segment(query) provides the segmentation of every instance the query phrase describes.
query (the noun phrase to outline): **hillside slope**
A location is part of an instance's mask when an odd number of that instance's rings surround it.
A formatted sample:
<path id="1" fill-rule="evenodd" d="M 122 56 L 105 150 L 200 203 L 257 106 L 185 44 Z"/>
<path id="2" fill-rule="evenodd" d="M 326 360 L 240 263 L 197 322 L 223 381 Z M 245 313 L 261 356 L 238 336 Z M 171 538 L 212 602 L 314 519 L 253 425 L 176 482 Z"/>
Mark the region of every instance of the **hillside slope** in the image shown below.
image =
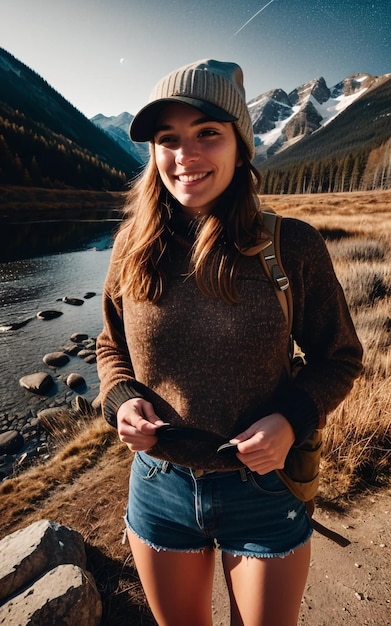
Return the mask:
<path id="1" fill-rule="evenodd" d="M 0 82 L 1 86 L 0 101 L 0 153 L 2 165 L 0 172 L 0 182 L 10 184 L 53 186 L 67 185 L 99 189 L 107 187 L 118 189 L 140 169 L 141 159 L 129 154 L 67 101 L 36 73 L 4 50 L 0 48 Z"/>

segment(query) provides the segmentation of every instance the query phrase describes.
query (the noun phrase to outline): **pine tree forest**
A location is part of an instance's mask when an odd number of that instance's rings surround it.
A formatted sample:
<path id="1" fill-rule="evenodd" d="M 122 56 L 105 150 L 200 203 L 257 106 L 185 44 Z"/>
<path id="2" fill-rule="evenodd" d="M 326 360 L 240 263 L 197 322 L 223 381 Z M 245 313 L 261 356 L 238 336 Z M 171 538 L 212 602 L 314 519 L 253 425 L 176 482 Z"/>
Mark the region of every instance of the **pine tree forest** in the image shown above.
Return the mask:
<path id="1" fill-rule="evenodd" d="M 63 135 L 54 132 L 41 124 L 28 119 L 22 112 L 8 108 L 5 115 L 0 115 L 0 184 L 33 187 L 95 189 L 118 190 L 122 189 L 126 180 L 124 172 L 118 171 L 90 152 Z"/>
<path id="2" fill-rule="evenodd" d="M 381 145 L 370 150 L 351 152 L 344 156 L 337 157 L 331 155 L 320 160 L 306 160 L 301 163 L 295 163 L 287 164 L 283 167 L 267 168 L 267 162 L 261 170 L 262 183 L 261 194 L 323 193 L 332 192 L 361 191 L 391 188 L 391 138 Z"/>

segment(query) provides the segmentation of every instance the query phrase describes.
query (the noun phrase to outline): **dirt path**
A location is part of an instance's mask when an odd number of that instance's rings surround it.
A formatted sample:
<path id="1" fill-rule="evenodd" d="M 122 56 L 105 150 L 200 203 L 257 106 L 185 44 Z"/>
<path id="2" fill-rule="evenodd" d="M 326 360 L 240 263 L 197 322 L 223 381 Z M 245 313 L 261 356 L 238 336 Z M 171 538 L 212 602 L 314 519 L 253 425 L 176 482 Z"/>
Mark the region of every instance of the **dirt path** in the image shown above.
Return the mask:
<path id="1" fill-rule="evenodd" d="M 310 571 L 300 613 L 299 626 L 391 626 L 391 489 L 360 499 L 347 513 L 339 514 L 317 509 L 315 517 L 325 525 L 350 540 L 350 545 L 343 548 L 315 532 L 312 541 L 312 555 Z M 229 610 L 226 591 L 221 566 L 216 571 L 214 599 L 214 626 L 229 626 Z"/>
<path id="2" fill-rule="evenodd" d="M 51 519 L 79 531 L 85 539 L 88 550 L 89 566 L 102 590 L 106 613 L 103 623 L 112 626 L 122 626 L 126 624 L 153 624 L 146 608 L 128 546 L 122 543 L 124 505 L 127 497 L 129 465 L 129 454 L 107 426 L 99 423 L 81 435 L 50 461 L 15 480 L 2 483 L 2 512 L 0 526 L 0 538 L 39 519 Z M 302 604 L 298 626 L 391 626 L 391 487 L 356 497 L 343 514 L 316 508 L 315 519 L 350 540 L 350 544 L 343 548 L 315 532 L 312 542 L 312 555 L 310 571 Z M 229 626 L 229 609 L 221 565 L 216 571 L 214 597 L 214 626 Z"/>

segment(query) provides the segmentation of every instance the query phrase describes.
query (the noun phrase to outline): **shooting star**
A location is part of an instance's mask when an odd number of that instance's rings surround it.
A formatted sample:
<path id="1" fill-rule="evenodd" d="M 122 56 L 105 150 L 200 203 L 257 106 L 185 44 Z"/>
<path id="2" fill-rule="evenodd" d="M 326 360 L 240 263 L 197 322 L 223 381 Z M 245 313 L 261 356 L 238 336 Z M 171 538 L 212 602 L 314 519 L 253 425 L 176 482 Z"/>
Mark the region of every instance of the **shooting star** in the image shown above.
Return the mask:
<path id="1" fill-rule="evenodd" d="M 254 19 L 271 4 L 275 0 L 268 0 L 270 1 L 259 10 L 235 32 L 233 36 L 235 37 L 238 34 Z"/>

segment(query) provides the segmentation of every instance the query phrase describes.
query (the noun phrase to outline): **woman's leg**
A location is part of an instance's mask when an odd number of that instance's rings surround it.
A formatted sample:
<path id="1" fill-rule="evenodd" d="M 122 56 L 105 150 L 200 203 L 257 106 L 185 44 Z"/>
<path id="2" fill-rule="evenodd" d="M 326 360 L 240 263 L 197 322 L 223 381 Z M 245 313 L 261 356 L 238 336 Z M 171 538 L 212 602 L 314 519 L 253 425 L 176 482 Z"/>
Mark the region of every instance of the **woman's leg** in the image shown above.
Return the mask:
<path id="1" fill-rule="evenodd" d="M 158 551 L 144 543 L 129 530 L 128 538 L 139 576 L 152 612 L 159 626 L 212 626 L 212 592 L 215 558 L 214 549 L 210 548 L 206 549 L 201 552 L 188 552 Z"/>
<path id="2" fill-rule="evenodd" d="M 231 626 L 296 626 L 308 573 L 310 558 L 310 540 L 305 545 L 300 547 L 291 554 L 283 558 L 262 558 L 235 556 L 227 553 L 223 553 L 223 565 L 230 596 L 231 610 Z"/>

